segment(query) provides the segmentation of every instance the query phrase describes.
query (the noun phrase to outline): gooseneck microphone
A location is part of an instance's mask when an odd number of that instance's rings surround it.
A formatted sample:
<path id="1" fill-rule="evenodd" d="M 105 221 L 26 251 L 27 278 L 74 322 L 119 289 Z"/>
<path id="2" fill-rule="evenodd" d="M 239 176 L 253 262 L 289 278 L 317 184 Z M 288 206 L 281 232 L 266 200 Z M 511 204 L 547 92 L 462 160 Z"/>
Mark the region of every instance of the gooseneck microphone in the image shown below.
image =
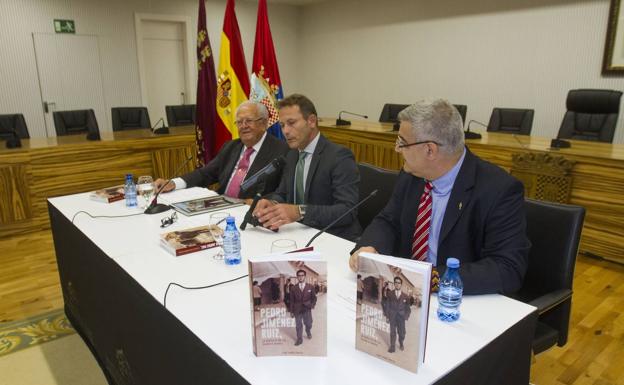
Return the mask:
<path id="1" fill-rule="evenodd" d="M 22 147 L 21 139 L 15 129 L 11 129 L 9 133 L 11 134 L 11 137 L 7 138 L 5 144 L 6 148 L 17 148 Z"/>
<path id="2" fill-rule="evenodd" d="M 166 183 L 162 185 L 155 195 L 151 203 L 144 212 L 146 214 L 155 214 L 163 212 L 168 210 L 171 208 L 169 205 L 157 203 L 157 199 L 160 194 L 163 190 L 173 179 L 168 179 Z M 191 155 L 182 163 L 174 173 L 174 175 L 178 175 L 182 168 L 187 165 L 189 161 L 194 157 Z"/>
<path id="3" fill-rule="evenodd" d="M 285 164 L 285 157 L 281 156 L 273 160 L 268 164 L 260 170 L 248 178 L 241 184 L 240 189 L 240 196 L 242 196 L 248 192 L 253 188 L 259 186 L 260 183 L 265 182 L 267 178 L 276 173 L 280 172 Z M 257 191 L 258 193 L 263 194 L 263 191 Z"/>
<path id="4" fill-rule="evenodd" d="M 347 120 L 342 120 L 342 115 L 343 113 L 355 116 L 361 117 L 368 120 L 368 116 L 366 115 L 354 113 L 348 111 L 344 111 L 344 110 L 339 112 L 338 118 L 336 121 L 336 126 L 340 126 L 351 125 L 351 122 Z"/>
<path id="5" fill-rule="evenodd" d="M 369 199 L 376 195 L 379 190 L 375 189 L 367 196 L 340 216 L 328 225 L 313 236 L 308 242 L 305 246 L 307 249 L 310 245 L 316 238 L 329 229 L 342 219 L 344 217 L 349 214 L 360 206 Z"/>
<path id="6" fill-rule="evenodd" d="M 159 135 L 160 134 L 167 134 L 169 133 L 169 129 L 168 128 L 165 124 L 164 120 L 162 117 L 151 127 L 152 133 Z M 156 128 L 156 127 L 161 121 L 162 123 L 161 127 Z"/>
<path id="7" fill-rule="evenodd" d="M 480 122 L 475 120 L 470 120 L 467 126 L 467 130 L 465 131 L 464 132 L 465 139 L 481 139 L 482 135 L 478 133 L 470 131 L 470 127 L 471 123 L 475 123 L 484 127 L 487 129 L 489 127 L 483 123 Z"/>

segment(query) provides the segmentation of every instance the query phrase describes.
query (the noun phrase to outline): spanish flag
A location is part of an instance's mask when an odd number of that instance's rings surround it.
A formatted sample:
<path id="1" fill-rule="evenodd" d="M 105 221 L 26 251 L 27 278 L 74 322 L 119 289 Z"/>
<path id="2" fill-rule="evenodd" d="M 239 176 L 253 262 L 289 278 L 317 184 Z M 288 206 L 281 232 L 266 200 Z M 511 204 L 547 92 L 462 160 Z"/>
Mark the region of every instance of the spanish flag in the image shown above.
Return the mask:
<path id="1" fill-rule="evenodd" d="M 235 122 L 236 107 L 248 99 L 250 84 L 239 29 L 234 8 L 234 0 L 228 0 L 225 12 L 221 43 L 217 82 L 217 132 L 215 145 L 219 148 L 227 140 L 238 138 L 238 132 Z"/>

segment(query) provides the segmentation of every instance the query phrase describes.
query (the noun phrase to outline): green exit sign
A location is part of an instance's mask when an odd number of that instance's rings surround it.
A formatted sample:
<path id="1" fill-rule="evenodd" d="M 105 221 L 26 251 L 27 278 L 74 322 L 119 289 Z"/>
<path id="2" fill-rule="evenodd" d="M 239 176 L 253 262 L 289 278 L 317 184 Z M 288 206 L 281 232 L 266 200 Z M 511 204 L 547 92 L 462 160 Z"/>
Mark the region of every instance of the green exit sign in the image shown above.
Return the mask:
<path id="1" fill-rule="evenodd" d="M 58 33 L 76 33 L 75 24 L 74 20 L 68 20 L 56 19 L 54 20 L 54 24 L 55 32 Z"/>

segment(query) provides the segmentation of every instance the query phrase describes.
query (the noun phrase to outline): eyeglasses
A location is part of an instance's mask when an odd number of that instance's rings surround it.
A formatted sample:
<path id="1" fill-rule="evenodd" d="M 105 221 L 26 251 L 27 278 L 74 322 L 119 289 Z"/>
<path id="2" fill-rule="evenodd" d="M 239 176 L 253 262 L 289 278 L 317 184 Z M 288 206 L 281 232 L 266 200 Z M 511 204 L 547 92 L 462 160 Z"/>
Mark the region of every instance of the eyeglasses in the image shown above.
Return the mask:
<path id="1" fill-rule="evenodd" d="M 416 145 L 428 143 L 432 143 L 438 145 L 438 146 L 442 146 L 443 145 L 435 141 L 429 140 L 423 141 L 419 141 L 412 143 L 407 143 L 399 136 L 397 136 L 397 138 L 395 142 L 395 148 L 396 150 Z"/>
<path id="2" fill-rule="evenodd" d="M 171 225 L 175 222 L 177 221 L 177 212 L 173 212 L 169 217 L 165 217 L 161 219 L 161 226 L 159 227 L 163 228 L 167 227 Z"/>
<path id="3" fill-rule="evenodd" d="M 241 127 L 246 126 L 261 120 L 263 119 L 261 116 L 260 118 L 252 119 L 248 119 L 236 120 L 235 123 L 237 127 Z"/>

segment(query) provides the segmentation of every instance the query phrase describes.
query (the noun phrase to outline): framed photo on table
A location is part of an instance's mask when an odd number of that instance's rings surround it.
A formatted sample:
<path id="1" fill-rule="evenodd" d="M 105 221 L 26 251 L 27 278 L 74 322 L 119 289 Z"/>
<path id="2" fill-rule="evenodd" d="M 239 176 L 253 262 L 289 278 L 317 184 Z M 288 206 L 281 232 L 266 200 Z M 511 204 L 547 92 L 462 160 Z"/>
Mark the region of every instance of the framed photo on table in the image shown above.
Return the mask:
<path id="1" fill-rule="evenodd" d="M 624 75 L 624 23 L 622 22 L 624 15 L 621 5 L 621 0 L 611 0 L 610 7 L 606 40 L 604 54 L 602 74 L 605 75 Z"/>

